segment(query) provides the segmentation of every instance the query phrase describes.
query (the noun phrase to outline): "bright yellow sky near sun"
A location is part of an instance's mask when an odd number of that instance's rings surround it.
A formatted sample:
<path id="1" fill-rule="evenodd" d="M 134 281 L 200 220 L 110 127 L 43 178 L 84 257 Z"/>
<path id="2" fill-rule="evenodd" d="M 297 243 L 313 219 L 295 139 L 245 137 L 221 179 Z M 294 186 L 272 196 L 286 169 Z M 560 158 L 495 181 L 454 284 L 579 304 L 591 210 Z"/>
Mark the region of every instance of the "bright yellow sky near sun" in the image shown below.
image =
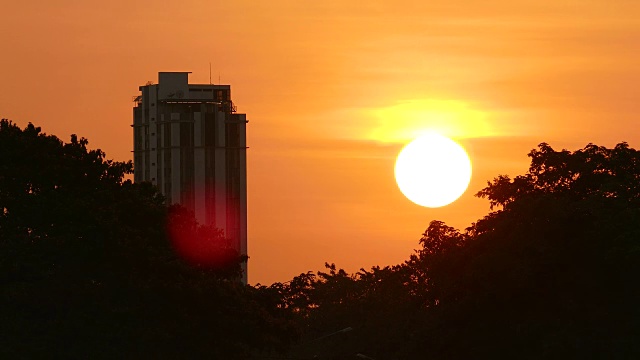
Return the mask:
<path id="1" fill-rule="evenodd" d="M 25 126 L 29 120 L 64 139 L 76 132 L 117 160 L 131 160 L 131 99 L 148 80 L 156 81 L 158 71 L 192 71 L 191 82 L 209 83 L 209 61 L 215 82 L 231 83 L 233 101 L 249 120 L 249 282 L 285 281 L 302 272 L 320 269 L 326 260 L 352 271 L 376 265 L 391 265 L 407 259 L 430 220 L 441 220 L 462 229 L 488 212 L 488 202 L 472 197 L 494 175 L 524 173 L 528 165 L 527 152 L 543 140 L 555 147 L 575 149 L 592 142 L 609 147 L 622 140 L 640 148 L 637 126 L 640 108 L 640 2 L 633 0 L 520 1 L 516 0 L 450 1 L 257 1 L 123 1 L 38 1 L 3 2 L 0 26 L 0 115 Z M 458 201 L 439 209 L 426 209 L 413 204 L 400 193 L 394 181 L 393 166 L 398 150 L 426 127 L 435 129 L 465 145 L 474 167 L 469 189 Z"/>

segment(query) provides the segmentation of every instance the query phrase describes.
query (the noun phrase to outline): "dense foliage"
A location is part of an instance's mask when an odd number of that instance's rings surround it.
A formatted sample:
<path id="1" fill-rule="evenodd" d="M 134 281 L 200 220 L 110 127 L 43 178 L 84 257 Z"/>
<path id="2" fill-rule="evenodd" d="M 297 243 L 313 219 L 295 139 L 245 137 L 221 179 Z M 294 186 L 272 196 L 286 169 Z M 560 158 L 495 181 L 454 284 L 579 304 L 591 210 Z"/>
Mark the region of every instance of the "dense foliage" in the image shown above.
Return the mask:
<path id="1" fill-rule="evenodd" d="M 515 177 L 499 176 L 476 195 L 489 200 L 493 211 L 461 233 L 439 221 L 432 221 L 420 240 L 421 248 L 403 264 L 350 274 L 327 264 L 329 273 L 303 274 L 284 286 L 287 301 L 300 315 L 306 337 L 292 352 L 299 356 L 341 359 L 349 359 L 360 353 L 376 359 L 561 358 L 638 358 L 640 354 L 640 283 L 636 280 L 640 272 L 640 153 L 623 142 L 612 149 L 590 145 L 574 152 L 556 151 L 544 143 L 530 152 L 531 166 L 525 175 Z"/>
<path id="2" fill-rule="evenodd" d="M 132 171 L 132 164 L 106 160 L 103 151 L 87 149 L 87 140 L 72 136 L 68 144 L 30 124 L 23 130 L 5 119 L 0 124 L 0 289 L 0 358 L 52 357 L 67 358 L 176 358 L 209 357 L 244 358 L 257 351 L 283 351 L 294 337 L 292 325 L 284 310 L 278 307 L 280 300 L 237 281 L 241 257 L 223 246 L 220 233 L 197 225 L 192 216 L 179 207 L 167 208 L 161 195 L 149 183 L 135 184 L 123 178 Z M 184 262 L 177 254 L 166 234 L 167 221 L 173 230 L 189 235 L 192 242 L 205 242 L 204 249 L 225 259 L 224 266 Z"/>

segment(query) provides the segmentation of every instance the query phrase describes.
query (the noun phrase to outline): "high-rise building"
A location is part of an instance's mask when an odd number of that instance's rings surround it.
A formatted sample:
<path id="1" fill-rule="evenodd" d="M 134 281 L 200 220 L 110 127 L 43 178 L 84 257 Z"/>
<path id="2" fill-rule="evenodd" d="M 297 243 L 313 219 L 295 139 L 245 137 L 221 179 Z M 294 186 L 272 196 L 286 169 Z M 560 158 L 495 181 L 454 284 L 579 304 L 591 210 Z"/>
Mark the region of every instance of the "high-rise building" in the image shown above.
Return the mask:
<path id="1" fill-rule="evenodd" d="M 149 83 L 139 87 L 141 94 L 134 99 L 133 117 L 134 141 L 134 182 L 149 181 L 158 187 L 170 203 L 178 203 L 193 211 L 199 223 L 216 226 L 222 230 L 241 254 L 247 254 L 246 140 L 246 115 L 237 113 L 232 101 L 229 85 L 188 84 L 188 72 L 160 72 L 157 84 Z"/>

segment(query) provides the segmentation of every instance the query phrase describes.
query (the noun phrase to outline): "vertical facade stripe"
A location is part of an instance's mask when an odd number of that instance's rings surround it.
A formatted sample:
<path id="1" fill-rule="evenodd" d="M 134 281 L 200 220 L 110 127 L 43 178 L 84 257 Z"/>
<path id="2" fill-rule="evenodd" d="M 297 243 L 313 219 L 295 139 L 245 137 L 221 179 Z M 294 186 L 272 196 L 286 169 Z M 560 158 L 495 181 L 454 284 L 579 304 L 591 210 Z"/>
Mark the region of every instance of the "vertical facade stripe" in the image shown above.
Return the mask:
<path id="1" fill-rule="evenodd" d="M 203 126 L 201 112 L 194 113 L 194 177 L 195 183 L 194 187 L 195 199 L 195 212 L 196 218 L 199 223 L 206 224 L 206 195 L 205 188 L 206 184 L 205 179 L 205 151 L 202 140 L 202 124 Z"/>

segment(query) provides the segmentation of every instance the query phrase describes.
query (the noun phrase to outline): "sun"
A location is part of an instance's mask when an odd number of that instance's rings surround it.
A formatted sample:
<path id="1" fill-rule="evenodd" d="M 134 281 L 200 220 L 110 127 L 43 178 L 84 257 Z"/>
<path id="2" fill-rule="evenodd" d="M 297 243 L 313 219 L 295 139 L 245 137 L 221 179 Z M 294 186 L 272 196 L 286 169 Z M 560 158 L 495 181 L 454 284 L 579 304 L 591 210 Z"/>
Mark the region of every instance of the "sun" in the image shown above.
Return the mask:
<path id="1" fill-rule="evenodd" d="M 433 208 L 445 206 L 459 198 L 466 190 L 470 182 L 472 170 L 470 158 L 463 147 L 454 141 L 444 136 L 434 133 L 429 133 L 414 140 L 405 146 L 398 155 L 395 166 L 395 178 L 401 192 L 411 201 L 421 206 Z"/>

